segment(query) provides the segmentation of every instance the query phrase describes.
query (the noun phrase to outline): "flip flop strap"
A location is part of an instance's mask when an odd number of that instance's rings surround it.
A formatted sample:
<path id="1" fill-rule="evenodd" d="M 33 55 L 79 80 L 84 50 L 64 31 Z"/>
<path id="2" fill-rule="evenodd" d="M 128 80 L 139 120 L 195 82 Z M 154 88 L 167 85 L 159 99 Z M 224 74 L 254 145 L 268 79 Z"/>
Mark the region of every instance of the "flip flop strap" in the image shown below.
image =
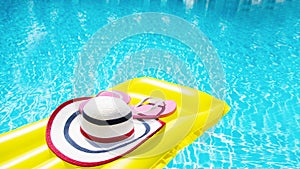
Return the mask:
<path id="1" fill-rule="evenodd" d="M 157 101 L 153 103 L 156 104 L 162 103 L 165 101 L 163 99 L 151 97 L 147 97 L 142 100 L 137 104 L 136 105 L 135 107 L 138 107 L 142 105 L 148 100 L 153 99 L 151 100 L 155 100 Z M 152 103 L 151 101 L 150 103 Z"/>
<path id="2" fill-rule="evenodd" d="M 142 112 L 136 112 L 140 115 L 148 116 L 147 115 L 147 113 L 155 109 L 159 106 L 161 106 L 165 107 L 165 104 L 163 99 L 150 97 L 147 97 L 142 100 L 135 106 L 136 108 L 143 105 L 146 101 L 152 99 L 152 100 L 156 100 L 157 101 L 151 104 L 154 104 L 150 109 Z M 157 117 L 164 111 L 160 111 L 159 113 L 155 115 Z"/>

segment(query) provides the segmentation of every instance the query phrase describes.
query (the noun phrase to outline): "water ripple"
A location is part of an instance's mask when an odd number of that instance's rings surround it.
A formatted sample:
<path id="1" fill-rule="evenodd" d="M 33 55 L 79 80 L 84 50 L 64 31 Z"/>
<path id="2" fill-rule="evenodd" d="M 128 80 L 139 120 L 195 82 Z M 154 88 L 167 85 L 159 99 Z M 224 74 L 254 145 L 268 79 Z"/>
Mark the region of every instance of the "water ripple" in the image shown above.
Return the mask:
<path id="1" fill-rule="evenodd" d="M 172 2 L 137 2 L 132 0 L 124 2 L 81 1 L 0 1 L 0 24 L 1 45 L 0 58 L 0 133 L 5 132 L 49 116 L 52 111 L 63 102 L 74 97 L 74 92 L 72 87 L 74 66 L 77 61 L 79 52 L 84 44 L 100 27 L 121 17 L 137 12 L 154 11 L 170 13 L 181 17 L 194 24 L 207 35 L 217 50 L 226 73 L 227 101 L 233 109 L 215 127 L 211 129 L 189 146 L 182 150 L 169 164 L 166 168 L 300 168 L 300 141 L 299 137 L 300 133 L 300 91 L 300 60 L 299 1 L 288 1 L 276 5 L 266 1 L 258 1 L 254 4 L 248 4 L 242 3 L 238 4 L 221 1 L 197 1 L 193 7 L 180 1 Z M 124 60 L 130 60 L 131 55 L 151 49 L 168 51 L 170 55 L 175 56 L 188 67 L 195 77 L 194 87 L 213 94 L 207 72 L 203 64 L 189 48 L 175 40 L 150 34 L 146 34 L 126 39 L 112 48 L 108 56 L 98 68 L 98 73 L 88 75 L 97 77 L 97 81 L 91 93 L 95 93 L 100 90 L 114 85 L 111 80 L 118 70 Z M 184 80 L 171 75 L 172 66 L 161 71 L 162 66 L 158 62 L 152 61 L 158 67 L 142 69 L 137 76 L 152 76 L 188 86 Z M 124 75 L 123 79 L 130 79 L 130 75 Z"/>

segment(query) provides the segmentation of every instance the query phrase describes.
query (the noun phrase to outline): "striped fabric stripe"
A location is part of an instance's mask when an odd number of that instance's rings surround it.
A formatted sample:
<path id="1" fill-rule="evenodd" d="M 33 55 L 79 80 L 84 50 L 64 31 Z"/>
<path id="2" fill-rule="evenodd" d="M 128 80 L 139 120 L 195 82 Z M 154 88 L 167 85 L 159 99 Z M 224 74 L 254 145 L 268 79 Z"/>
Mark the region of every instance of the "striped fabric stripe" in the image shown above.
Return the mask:
<path id="1" fill-rule="evenodd" d="M 104 143 L 108 143 L 117 142 L 125 139 L 128 138 L 133 135 L 134 131 L 134 128 L 130 131 L 127 133 L 126 134 L 114 137 L 107 138 L 103 138 L 97 137 L 90 135 L 87 133 L 80 127 L 80 131 L 84 137 L 85 137 L 90 140 L 97 142 Z"/>
<path id="2" fill-rule="evenodd" d="M 130 119 L 131 117 L 132 119 L 132 113 L 131 111 L 126 115 L 123 117 L 118 118 L 114 119 L 106 120 L 100 120 L 93 118 L 89 116 L 83 111 L 82 114 L 84 119 L 93 124 L 98 125 L 104 126 L 105 125 L 113 125 L 117 124 L 122 123 Z"/>

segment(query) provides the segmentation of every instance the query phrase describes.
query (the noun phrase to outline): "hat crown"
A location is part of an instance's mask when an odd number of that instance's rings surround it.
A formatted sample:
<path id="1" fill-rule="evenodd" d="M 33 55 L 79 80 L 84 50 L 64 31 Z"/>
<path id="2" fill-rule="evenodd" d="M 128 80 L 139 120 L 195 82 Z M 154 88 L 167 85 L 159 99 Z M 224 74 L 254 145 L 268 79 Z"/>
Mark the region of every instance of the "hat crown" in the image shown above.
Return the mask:
<path id="1" fill-rule="evenodd" d="M 106 96 L 99 96 L 101 97 L 97 97 L 93 98 L 84 106 L 83 111 L 88 115 L 93 118 L 97 119 L 102 120 L 112 119 L 122 117 L 128 114 L 131 110 L 127 104 L 122 100 L 118 98 Z"/>
<path id="2" fill-rule="evenodd" d="M 134 134 L 134 128 L 132 119 L 132 113 L 130 107 L 121 99 L 108 96 L 99 96 L 89 100 L 83 107 L 82 116 L 80 121 L 81 123 L 81 132 L 87 139 L 99 142 L 115 142 L 123 140 L 130 137 Z"/>

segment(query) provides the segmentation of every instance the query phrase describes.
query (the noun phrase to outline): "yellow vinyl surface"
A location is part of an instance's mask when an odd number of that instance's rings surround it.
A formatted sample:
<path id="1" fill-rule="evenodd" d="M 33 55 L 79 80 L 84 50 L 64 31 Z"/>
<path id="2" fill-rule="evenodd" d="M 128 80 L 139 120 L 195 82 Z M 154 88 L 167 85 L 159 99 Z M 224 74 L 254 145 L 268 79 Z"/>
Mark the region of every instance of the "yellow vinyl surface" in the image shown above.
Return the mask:
<path id="1" fill-rule="evenodd" d="M 130 80 L 113 87 L 112 89 L 119 90 L 129 94 L 132 98 L 130 104 L 135 105 L 142 99 L 149 96 L 161 98 L 167 100 L 174 100 L 177 105 L 177 110 L 170 117 L 161 118 L 166 124 L 161 130 L 136 149 L 127 155 L 110 163 L 95 167 L 89 168 L 114 168 L 118 169 L 125 168 L 137 168 L 141 169 L 158 168 L 163 168 L 181 149 L 190 144 L 207 130 L 218 122 L 231 108 L 225 102 L 215 98 L 210 95 L 195 89 L 189 88 L 152 78 L 143 77 Z M 58 158 L 48 147 L 45 140 L 45 131 L 48 119 L 44 119 L 9 132 L 0 135 L 0 168 L 57 168 L 61 169 L 74 168 L 83 168 L 65 162 Z"/>

